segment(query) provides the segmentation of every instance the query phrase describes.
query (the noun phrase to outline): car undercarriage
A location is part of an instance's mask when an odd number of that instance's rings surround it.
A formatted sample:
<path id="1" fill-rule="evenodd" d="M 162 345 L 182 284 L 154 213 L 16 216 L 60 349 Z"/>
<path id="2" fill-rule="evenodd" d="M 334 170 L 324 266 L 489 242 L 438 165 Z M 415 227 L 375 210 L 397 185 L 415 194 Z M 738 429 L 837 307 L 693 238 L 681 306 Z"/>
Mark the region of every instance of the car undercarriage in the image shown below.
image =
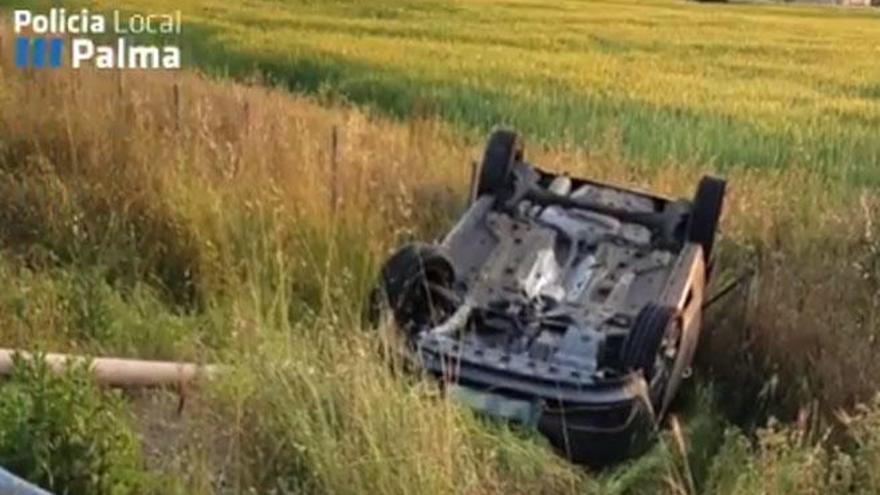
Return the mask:
<path id="1" fill-rule="evenodd" d="M 673 200 L 597 182 L 542 171 L 525 161 L 519 136 L 509 131 L 498 131 L 491 136 L 468 209 L 440 243 L 403 245 L 383 266 L 378 293 L 388 306 L 406 342 L 406 356 L 424 371 L 441 379 L 453 395 L 482 413 L 537 427 L 558 449 L 574 461 L 597 465 L 617 461 L 646 446 L 653 430 L 667 410 L 683 378 L 688 374 L 699 332 L 707 273 L 726 183 L 710 176 L 702 179 L 693 200 Z"/>

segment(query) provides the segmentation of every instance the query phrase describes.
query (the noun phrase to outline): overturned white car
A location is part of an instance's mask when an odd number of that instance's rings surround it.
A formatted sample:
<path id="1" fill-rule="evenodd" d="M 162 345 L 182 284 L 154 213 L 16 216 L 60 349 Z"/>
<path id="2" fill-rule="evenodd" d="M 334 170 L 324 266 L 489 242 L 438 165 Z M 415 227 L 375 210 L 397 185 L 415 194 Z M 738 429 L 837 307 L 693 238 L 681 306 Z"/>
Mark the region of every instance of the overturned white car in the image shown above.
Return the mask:
<path id="1" fill-rule="evenodd" d="M 725 191 L 725 181 L 704 176 L 692 200 L 672 200 L 596 182 L 544 172 L 526 162 L 520 138 L 511 131 L 497 131 L 490 136 L 470 207 L 439 244 L 407 244 L 390 257 L 381 270 L 379 295 L 387 303 L 406 342 L 406 357 L 421 369 L 441 379 L 452 394 L 483 413 L 537 427 L 564 454 L 576 462 L 603 464 L 620 460 L 646 446 L 689 370 L 698 340 L 709 264 Z"/>

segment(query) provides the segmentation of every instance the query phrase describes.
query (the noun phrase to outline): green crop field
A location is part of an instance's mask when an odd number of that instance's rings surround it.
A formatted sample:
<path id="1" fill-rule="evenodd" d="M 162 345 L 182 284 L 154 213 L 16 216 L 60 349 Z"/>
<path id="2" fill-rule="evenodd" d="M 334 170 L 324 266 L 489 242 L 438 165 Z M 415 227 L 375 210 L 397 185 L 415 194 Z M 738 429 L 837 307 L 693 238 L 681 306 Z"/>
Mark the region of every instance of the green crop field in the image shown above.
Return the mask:
<path id="1" fill-rule="evenodd" d="M 534 1 L 530 0 L 408 0 L 310 1 L 306 0 L 230 2 L 221 0 L 96 0 L 91 6 L 158 12 L 181 9 L 193 51 L 189 61 L 245 74 L 255 69 L 298 90 L 338 96 L 401 116 L 430 114 L 481 132 L 498 123 L 512 125 L 533 138 L 572 143 L 597 153 L 655 165 L 673 162 L 707 164 L 719 169 L 737 166 L 764 167 L 804 167 L 857 183 L 880 184 L 880 63 L 880 15 L 867 9 L 733 4 L 702 4 L 677 0 Z"/>

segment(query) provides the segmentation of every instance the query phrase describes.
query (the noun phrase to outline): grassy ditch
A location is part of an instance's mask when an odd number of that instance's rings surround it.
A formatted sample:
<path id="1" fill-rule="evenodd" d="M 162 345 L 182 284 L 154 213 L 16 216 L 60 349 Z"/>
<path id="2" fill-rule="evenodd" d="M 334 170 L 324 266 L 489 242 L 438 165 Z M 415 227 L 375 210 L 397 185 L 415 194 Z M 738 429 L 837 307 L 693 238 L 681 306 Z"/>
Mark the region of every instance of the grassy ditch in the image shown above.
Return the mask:
<path id="1" fill-rule="evenodd" d="M 331 107 L 259 85 L 214 81 L 194 73 L 140 75 L 58 71 L 29 73 L 4 66 L 0 91 L 0 336 L 5 345 L 68 351 L 228 362 L 237 371 L 187 398 L 184 416 L 154 429 L 141 401 L 124 401 L 113 417 L 133 417 L 140 451 L 160 453 L 131 461 L 144 472 L 161 472 L 160 493 L 691 493 L 830 493 L 852 486 L 876 492 L 877 406 L 854 407 L 872 398 L 880 372 L 875 356 L 880 299 L 879 199 L 875 190 L 845 185 L 809 169 L 728 169 L 732 189 L 719 248 L 722 281 L 748 267 L 758 271 L 750 287 L 714 310 L 702 351 L 700 376 L 715 383 L 694 388 L 682 408 L 682 434 L 670 434 L 646 457 L 606 473 L 587 473 L 560 460 L 534 435 L 483 421 L 442 398 L 429 383 L 390 372 L 377 357 L 374 338 L 360 330 L 361 306 L 381 258 L 399 241 L 442 233 L 463 207 L 470 163 L 481 151 L 443 123 L 427 118 L 400 123 L 353 108 Z M 683 196 L 689 196 L 703 167 L 670 161 L 657 168 L 567 147 L 530 149 L 531 160 L 543 166 Z M 827 417 L 845 409 L 839 450 L 825 440 Z M 738 415 L 737 404 L 761 405 L 760 415 Z M 66 468 L 49 461 L 48 472 Z"/>

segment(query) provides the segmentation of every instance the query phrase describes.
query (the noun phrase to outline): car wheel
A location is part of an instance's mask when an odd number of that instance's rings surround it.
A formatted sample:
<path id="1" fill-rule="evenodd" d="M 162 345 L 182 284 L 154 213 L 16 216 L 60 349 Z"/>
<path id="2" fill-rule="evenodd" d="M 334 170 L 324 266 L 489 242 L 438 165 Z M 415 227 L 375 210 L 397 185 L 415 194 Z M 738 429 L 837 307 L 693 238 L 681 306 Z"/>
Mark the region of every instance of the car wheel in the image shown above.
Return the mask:
<path id="1" fill-rule="evenodd" d="M 476 187 L 476 197 L 487 195 L 503 195 L 511 189 L 513 178 L 513 165 L 523 160 L 524 150 L 522 140 L 515 132 L 507 130 L 499 130 L 492 133 L 489 138 L 484 154 Z"/>
<path id="2" fill-rule="evenodd" d="M 648 304 L 639 312 L 621 349 L 621 365 L 625 371 L 642 371 L 646 381 L 650 382 L 653 375 L 662 343 L 676 316 L 676 311 L 673 307 Z"/>
<path id="3" fill-rule="evenodd" d="M 693 202 L 688 229 L 688 240 L 700 244 L 703 248 L 705 260 L 709 263 L 722 210 L 726 187 L 726 181 L 710 176 L 704 176 L 699 183 Z"/>
<path id="4" fill-rule="evenodd" d="M 416 243 L 403 246 L 386 261 L 381 270 L 379 286 L 371 296 L 370 320 L 375 326 L 381 316 L 381 309 L 384 304 L 392 311 L 395 321 L 400 328 L 409 331 L 421 325 L 439 323 L 443 316 L 450 311 L 450 302 L 440 291 L 452 289 L 455 278 L 454 268 L 450 260 L 437 247 L 425 244 Z"/>

